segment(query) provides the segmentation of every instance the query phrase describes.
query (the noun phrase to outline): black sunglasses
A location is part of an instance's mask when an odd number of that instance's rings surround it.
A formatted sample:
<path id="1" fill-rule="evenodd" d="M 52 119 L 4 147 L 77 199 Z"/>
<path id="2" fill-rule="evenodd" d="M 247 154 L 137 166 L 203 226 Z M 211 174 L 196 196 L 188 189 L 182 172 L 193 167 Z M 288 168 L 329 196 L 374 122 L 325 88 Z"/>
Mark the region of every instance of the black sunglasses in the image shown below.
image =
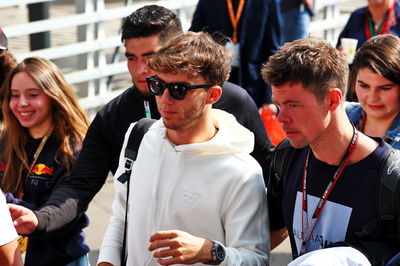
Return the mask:
<path id="1" fill-rule="evenodd" d="M 157 96 L 161 96 L 164 92 L 165 88 L 168 88 L 169 93 L 173 99 L 178 100 L 184 100 L 185 96 L 189 90 L 203 88 L 209 88 L 213 86 L 214 85 L 208 84 L 193 85 L 189 85 L 182 83 L 177 82 L 169 83 L 165 82 L 159 78 L 155 75 L 146 78 L 149 90 L 155 95 Z"/>

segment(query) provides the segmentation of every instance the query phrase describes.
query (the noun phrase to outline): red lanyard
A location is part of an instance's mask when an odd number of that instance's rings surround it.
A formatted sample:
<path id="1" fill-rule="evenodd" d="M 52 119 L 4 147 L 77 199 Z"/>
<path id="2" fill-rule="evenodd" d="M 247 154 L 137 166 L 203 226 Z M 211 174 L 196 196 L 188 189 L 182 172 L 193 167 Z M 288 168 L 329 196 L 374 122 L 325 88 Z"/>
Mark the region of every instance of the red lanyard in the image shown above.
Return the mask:
<path id="1" fill-rule="evenodd" d="M 365 22 L 365 30 L 366 38 L 367 40 L 377 35 L 382 34 L 389 34 L 390 32 L 389 28 L 393 23 L 395 20 L 395 15 L 394 10 L 396 1 L 393 1 L 393 2 L 389 9 L 386 13 L 383 20 L 376 31 L 374 29 L 374 23 L 370 12 L 368 8 L 367 11 Z"/>
<path id="2" fill-rule="evenodd" d="M 363 133 L 364 133 L 365 126 L 366 114 L 364 111 L 360 122 L 357 126 L 358 130 Z"/>
<path id="3" fill-rule="evenodd" d="M 238 24 L 244 8 L 245 2 L 245 0 L 240 0 L 236 14 L 235 16 L 232 4 L 232 0 L 226 0 L 227 2 L 228 9 L 230 18 L 233 28 L 233 32 L 232 43 L 237 43 L 238 41 L 237 36 L 238 28 Z"/>
<path id="4" fill-rule="evenodd" d="M 332 179 L 327 186 L 315 210 L 309 225 L 308 220 L 308 215 L 307 192 L 307 170 L 310 153 L 309 149 L 304 167 L 303 183 L 302 192 L 302 243 L 300 253 L 300 255 L 307 253 L 307 240 L 309 239 L 313 232 L 327 200 L 333 188 L 337 182 L 347 164 L 357 145 L 358 139 L 358 132 L 353 125 L 353 135 L 352 140 L 346 152 L 332 178 Z"/>
<path id="5" fill-rule="evenodd" d="M 35 165 L 40 154 L 43 149 L 46 142 L 52 133 L 53 131 L 52 127 L 51 130 L 50 128 L 42 139 L 33 157 L 33 161 L 32 162 L 25 180 L 27 180 L 34 166 Z M 21 187 L 19 195 L 20 197 L 21 200 L 23 196 L 23 187 Z"/>

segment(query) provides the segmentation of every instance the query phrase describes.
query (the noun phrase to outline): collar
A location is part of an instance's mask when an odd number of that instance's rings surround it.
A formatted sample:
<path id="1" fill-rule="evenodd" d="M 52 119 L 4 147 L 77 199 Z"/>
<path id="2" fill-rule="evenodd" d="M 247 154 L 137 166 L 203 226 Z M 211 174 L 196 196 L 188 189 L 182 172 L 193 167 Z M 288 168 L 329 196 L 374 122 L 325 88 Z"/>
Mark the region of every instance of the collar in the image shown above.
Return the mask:
<path id="1" fill-rule="evenodd" d="M 364 112 L 361 107 L 359 103 L 355 103 L 349 102 L 346 107 L 346 112 L 351 122 L 352 122 L 356 125 L 360 123 Z M 389 128 L 385 134 L 384 138 L 390 140 L 388 143 L 392 145 L 391 141 L 392 142 L 400 142 L 400 113 L 399 113 L 394 120 Z"/>
<path id="2" fill-rule="evenodd" d="M 386 137 L 393 141 L 398 142 L 400 141 L 400 112 L 396 117 L 392 123 L 390 127 L 387 131 L 385 135 L 385 137 Z"/>
<path id="3" fill-rule="evenodd" d="M 153 102 L 155 101 L 155 96 L 151 94 L 147 95 L 143 94 L 140 90 L 133 85 L 132 87 L 137 94 L 137 95 L 141 96 L 139 97 L 146 101 Z"/>

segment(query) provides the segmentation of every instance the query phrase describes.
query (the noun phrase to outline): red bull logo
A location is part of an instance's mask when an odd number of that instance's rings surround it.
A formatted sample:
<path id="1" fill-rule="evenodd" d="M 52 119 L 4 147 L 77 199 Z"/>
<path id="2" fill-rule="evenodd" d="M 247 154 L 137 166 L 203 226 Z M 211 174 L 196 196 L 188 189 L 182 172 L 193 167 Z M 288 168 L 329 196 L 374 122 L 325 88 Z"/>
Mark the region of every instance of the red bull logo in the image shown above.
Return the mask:
<path id="1" fill-rule="evenodd" d="M 32 174 L 33 173 L 37 175 L 42 175 L 46 174 L 49 175 L 53 175 L 53 167 L 49 167 L 44 164 L 38 164 L 34 165 L 34 166 L 32 170 Z"/>

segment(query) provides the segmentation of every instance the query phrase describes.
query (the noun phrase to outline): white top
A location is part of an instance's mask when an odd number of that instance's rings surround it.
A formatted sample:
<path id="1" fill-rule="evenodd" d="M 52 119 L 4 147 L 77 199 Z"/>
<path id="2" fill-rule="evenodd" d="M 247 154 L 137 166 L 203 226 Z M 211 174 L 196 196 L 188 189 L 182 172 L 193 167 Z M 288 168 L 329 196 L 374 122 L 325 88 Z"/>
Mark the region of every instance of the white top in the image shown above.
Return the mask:
<path id="1" fill-rule="evenodd" d="M 3 192 L 0 189 L 0 246 L 4 245 L 12 241 L 18 237 L 10 216 L 10 215 Z"/>
<path id="2" fill-rule="evenodd" d="M 361 252 L 354 248 L 350 247 L 332 247 L 334 248 L 329 248 L 317 250 L 304 254 L 287 265 L 290 266 L 318 266 L 322 264 L 325 266 L 371 266 L 371 264 L 367 258 Z"/>
<path id="3" fill-rule="evenodd" d="M 261 167 L 249 154 L 254 147 L 254 137 L 252 133 L 237 123 L 233 116 L 225 112 L 213 109 L 213 117 L 218 123 L 219 132 L 208 142 L 181 145 L 173 145 L 166 136 L 166 130 L 161 120 L 157 121 L 148 131 L 141 142 L 137 159 L 133 167 L 130 184 L 128 230 L 127 241 L 128 265 L 159 265 L 148 250 L 150 236 L 160 230 L 181 230 L 196 236 L 219 241 L 225 246 L 226 258 L 221 265 L 269 265 L 269 232 L 266 193 Z M 116 195 L 113 204 L 113 213 L 103 240 L 98 262 L 109 262 L 115 265 L 120 265 L 120 251 L 122 247 L 126 196 L 126 186 L 115 180 Z M 119 166 L 114 177 L 118 177 L 124 172 L 125 158 L 121 152 Z M 126 133 L 122 151 L 125 150 L 127 139 L 133 127 L 133 123 Z"/>

